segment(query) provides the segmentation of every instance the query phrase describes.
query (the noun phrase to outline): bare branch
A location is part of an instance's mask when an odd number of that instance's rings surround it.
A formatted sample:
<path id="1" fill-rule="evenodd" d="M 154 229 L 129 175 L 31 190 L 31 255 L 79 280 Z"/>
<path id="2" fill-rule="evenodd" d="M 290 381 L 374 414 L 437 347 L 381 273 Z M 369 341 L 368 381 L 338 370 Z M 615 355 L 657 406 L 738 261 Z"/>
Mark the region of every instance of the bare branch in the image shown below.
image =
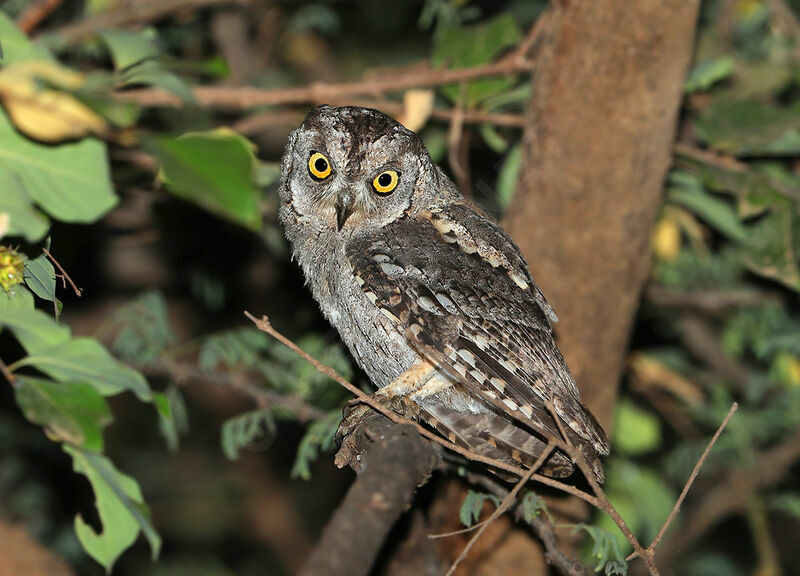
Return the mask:
<path id="1" fill-rule="evenodd" d="M 62 4 L 62 0 L 41 0 L 33 4 L 17 18 L 17 24 L 22 31 L 29 34 L 35 29 L 55 10 Z"/>
<path id="2" fill-rule="evenodd" d="M 505 497 L 500 504 L 485 522 L 483 522 L 479 528 L 447 571 L 446 576 L 452 576 L 458 566 L 466 557 L 471 549 L 489 525 L 498 518 L 511 506 L 520 490 L 532 477 L 550 455 L 554 447 L 552 444 L 548 444 L 536 461 L 514 487 Z"/>

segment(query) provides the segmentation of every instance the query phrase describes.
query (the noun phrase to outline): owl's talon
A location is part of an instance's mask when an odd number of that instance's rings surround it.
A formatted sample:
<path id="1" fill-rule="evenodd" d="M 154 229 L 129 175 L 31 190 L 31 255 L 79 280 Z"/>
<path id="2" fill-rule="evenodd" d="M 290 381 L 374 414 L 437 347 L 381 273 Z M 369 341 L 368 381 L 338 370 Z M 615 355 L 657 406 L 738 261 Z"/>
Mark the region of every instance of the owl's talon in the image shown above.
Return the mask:
<path id="1" fill-rule="evenodd" d="M 370 414 L 374 412 L 373 408 L 357 398 L 353 398 L 343 407 L 343 418 L 334 436 L 334 440 L 337 447 L 341 447 L 342 441 L 357 429 Z M 406 396 L 393 395 L 380 389 L 371 396 L 376 399 L 384 406 L 406 418 L 418 419 L 420 412 L 419 405 Z"/>

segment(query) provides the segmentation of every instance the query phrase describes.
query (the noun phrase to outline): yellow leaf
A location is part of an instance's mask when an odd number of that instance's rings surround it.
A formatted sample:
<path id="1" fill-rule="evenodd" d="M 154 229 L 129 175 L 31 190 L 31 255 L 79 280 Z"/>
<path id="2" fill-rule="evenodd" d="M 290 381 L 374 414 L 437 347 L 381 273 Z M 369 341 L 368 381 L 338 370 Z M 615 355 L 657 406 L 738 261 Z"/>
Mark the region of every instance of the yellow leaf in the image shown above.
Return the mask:
<path id="1" fill-rule="evenodd" d="M 681 246 L 681 238 L 680 229 L 677 223 L 670 218 L 662 217 L 655 226 L 652 236 L 652 245 L 655 256 L 661 260 L 668 261 L 674 260 L 678 256 Z"/>
<path id="2" fill-rule="evenodd" d="M 426 124 L 433 110 L 434 100 L 434 92 L 431 90 L 418 90 L 409 90 L 403 94 L 403 111 L 398 121 L 411 131 L 418 131 Z"/>
<path id="3" fill-rule="evenodd" d="M 57 142 L 68 139 L 81 138 L 91 133 L 102 134 L 108 129 L 104 119 L 72 95 L 64 92 L 39 86 L 39 80 L 70 90 L 78 89 L 84 81 L 81 75 L 52 63 L 34 61 L 21 63 L 2 69 L 0 73 L 0 98 L 10 118 L 18 130 L 30 137 L 46 142 Z"/>

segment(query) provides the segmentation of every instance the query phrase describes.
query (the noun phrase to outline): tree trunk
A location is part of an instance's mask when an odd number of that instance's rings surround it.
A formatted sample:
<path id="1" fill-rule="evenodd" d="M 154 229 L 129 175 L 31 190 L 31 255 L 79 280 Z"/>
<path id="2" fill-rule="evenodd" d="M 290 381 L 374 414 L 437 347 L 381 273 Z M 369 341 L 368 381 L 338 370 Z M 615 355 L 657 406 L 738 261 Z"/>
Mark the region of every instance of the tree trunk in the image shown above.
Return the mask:
<path id="1" fill-rule="evenodd" d="M 584 400 L 605 427 L 609 427 L 626 354 L 629 334 L 649 264 L 651 229 L 662 198 L 662 185 L 670 161 L 684 78 L 690 61 L 699 0 L 561 0 L 550 4 L 546 28 L 533 75 L 533 89 L 523 143 L 523 161 L 516 194 L 508 213 L 505 226 L 524 252 L 536 280 L 561 320 L 556 327 L 560 346 L 576 378 Z"/>

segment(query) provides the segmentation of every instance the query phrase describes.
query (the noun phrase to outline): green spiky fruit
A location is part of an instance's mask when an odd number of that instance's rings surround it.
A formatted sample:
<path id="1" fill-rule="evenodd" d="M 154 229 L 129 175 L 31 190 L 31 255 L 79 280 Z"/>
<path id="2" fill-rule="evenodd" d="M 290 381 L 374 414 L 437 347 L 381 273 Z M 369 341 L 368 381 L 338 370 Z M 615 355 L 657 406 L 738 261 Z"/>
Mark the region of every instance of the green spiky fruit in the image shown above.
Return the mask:
<path id="1" fill-rule="evenodd" d="M 17 251 L 6 246 L 0 246 L 0 288 L 7 292 L 14 286 L 23 282 L 24 265 L 24 261 L 22 257 Z"/>

